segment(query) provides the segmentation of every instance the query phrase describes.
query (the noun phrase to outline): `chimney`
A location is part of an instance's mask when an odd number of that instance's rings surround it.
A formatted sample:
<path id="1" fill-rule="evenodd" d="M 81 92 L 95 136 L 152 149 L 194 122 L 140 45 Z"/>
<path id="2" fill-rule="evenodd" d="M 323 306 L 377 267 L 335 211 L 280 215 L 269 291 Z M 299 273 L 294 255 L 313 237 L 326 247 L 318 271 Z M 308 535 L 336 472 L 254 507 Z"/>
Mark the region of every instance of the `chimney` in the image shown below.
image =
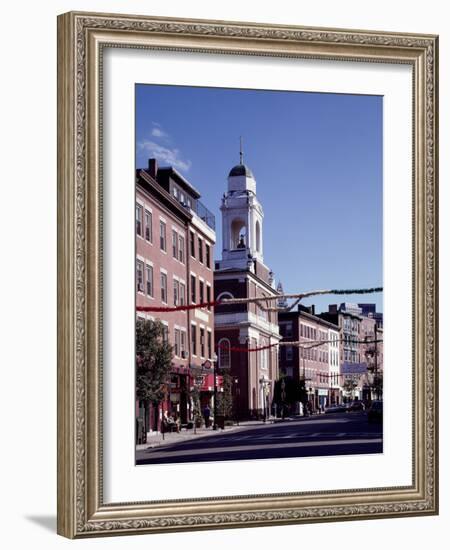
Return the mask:
<path id="1" fill-rule="evenodd" d="M 158 168 L 157 160 L 155 158 L 151 158 L 148 162 L 148 173 L 155 179 L 156 179 Z"/>
<path id="2" fill-rule="evenodd" d="M 314 315 L 315 315 L 315 306 L 314 304 L 310 306 L 311 314 Z"/>
<path id="3" fill-rule="evenodd" d="M 330 304 L 329 307 L 329 313 L 334 314 L 336 314 L 338 309 L 337 306 L 337 304 Z"/>

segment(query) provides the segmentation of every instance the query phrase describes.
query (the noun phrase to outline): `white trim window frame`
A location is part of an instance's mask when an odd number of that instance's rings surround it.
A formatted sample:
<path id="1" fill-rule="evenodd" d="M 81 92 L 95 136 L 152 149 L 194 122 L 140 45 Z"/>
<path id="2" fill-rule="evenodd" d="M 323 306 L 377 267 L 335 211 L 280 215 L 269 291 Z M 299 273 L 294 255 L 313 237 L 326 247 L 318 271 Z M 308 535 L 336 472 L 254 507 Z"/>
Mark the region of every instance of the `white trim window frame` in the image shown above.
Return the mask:
<path id="1" fill-rule="evenodd" d="M 186 304 L 186 286 L 185 282 L 181 282 L 180 280 L 180 286 L 179 284 L 180 292 L 180 305 L 182 306 Z"/>
<path id="2" fill-rule="evenodd" d="M 197 326 L 195 322 L 191 322 L 191 339 L 190 337 L 191 343 L 190 341 L 191 349 L 191 353 L 193 357 L 197 357 Z"/>
<path id="3" fill-rule="evenodd" d="M 211 269 L 211 245 L 205 242 L 205 264 L 207 269 Z"/>
<path id="4" fill-rule="evenodd" d="M 145 264 L 145 286 L 147 296 L 152 297 L 154 297 L 154 273 L 153 266 L 149 264 Z"/>
<path id="5" fill-rule="evenodd" d="M 181 333 L 180 329 L 176 328 L 174 330 L 174 355 L 177 357 L 181 357 Z"/>
<path id="6" fill-rule="evenodd" d="M 192 258 L 196 258 L 195 251 L 195 232 L 191 230 L 189 232 L 189 252 Z"/>
<path id="7" fill-rule="evenodd" d="M 160 275 L 161 293 L 161 302 L 165 303 L 166 305 L 168 302 L 168 294 L 167 277 L 167 273 L 161 271 Z"/>
<path id="8" fill-rule="evenodd" d="M 210 303 L 211 302 L 212 290 L 211 284 L 207 283 L 206 284 L 206 302 Z M 208 311 L 211 311 L 211 306 L 208 305 L 207 307 Z"/>
<path id="9" fill-rule="evenodd" d="M 180 303 L 180 283 L 178 279 L 174 277 L 173 280 L 173 300 L 174 306 L 182 305 Z"/>
<path id="10" fill-rule="evenodd" d="M 179 259 L 178 246 L 178 233 L 173 227 L 172 229 L 172 252 L 173 258 L 177 260 Z"/>
<path id="11" fill-rule="evenodd" d="M 182 358 L 186 358 L 186 351 L 187 335 L 186 330 L 182 329 L 180 329 L 180 346 L 181 356 Z"/>
<path id="12" fill-rule="evenodd" d="M 142 260 L 136 259 L 136 288 L 138 293 L 144 294 L 144 263 Z"/>
<path id="13" fill-rule="evenodd" d="M 200 326 L 199 337 L 200 335 L 200 356 L 203 360 L 206 356 L 206 346 L 205 335 L 206 331 L 204 326 Z"/>
<path id="14" fill-rule="evenodd" d="M 197 239 L 198 251 L 198 260 L 202 265 L 204 262 L 203 243 L 203 237 L 202 239 L 199 235 Z"/>
<path id="15" fill-rule="evenodd" d="M 185 263 L 185 239 L 183 235 L 179 235 L 178 238 L 178 257 L 179 261 L 183 264 Z"/>
<path id="16" fill-rule="evenodd" d="M 140 203 L 136 203 L 136 220 L 135 218 L 136 226 L 136 233 L 139 237 L 143 237 L 143 207 Z"/>
<path id="17" fill-rule="evenodd" d="M 191 273 L 190 276 L 190 296 L 191 304 L 196 304 L 197 302 L 197 288 L 196 290 L 197 283 L 197 279 L 196 275 Z"/>
<path id="18" fill-rule="evenodd" d="M 160 220 L 160 248 L 163 252 L 167 252 L 167 225 L 165 221 L 161 219 Z"/>
<path id="19" fill-rule="evenodd" d="M 152 225 L 153 220 L 152 211 L 146 208 L 145 207 L 144 214 L 144 231 L 145 239 L 148 243 L 152 244 L 153 240 L 153 236 Z"/>

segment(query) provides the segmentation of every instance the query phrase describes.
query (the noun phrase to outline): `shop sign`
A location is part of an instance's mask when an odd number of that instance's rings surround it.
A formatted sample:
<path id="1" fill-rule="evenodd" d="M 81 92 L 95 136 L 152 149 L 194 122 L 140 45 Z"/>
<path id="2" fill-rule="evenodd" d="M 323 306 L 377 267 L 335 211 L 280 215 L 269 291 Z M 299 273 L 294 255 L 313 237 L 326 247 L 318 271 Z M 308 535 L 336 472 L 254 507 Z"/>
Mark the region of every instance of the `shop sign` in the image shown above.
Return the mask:
<path id="1" fill-rule="evenodd" d="M 367 363 L 354 363 L 344 362 L 341 367 L 341 373 L 344 374 L 363 374 L 367 373 Z"/>

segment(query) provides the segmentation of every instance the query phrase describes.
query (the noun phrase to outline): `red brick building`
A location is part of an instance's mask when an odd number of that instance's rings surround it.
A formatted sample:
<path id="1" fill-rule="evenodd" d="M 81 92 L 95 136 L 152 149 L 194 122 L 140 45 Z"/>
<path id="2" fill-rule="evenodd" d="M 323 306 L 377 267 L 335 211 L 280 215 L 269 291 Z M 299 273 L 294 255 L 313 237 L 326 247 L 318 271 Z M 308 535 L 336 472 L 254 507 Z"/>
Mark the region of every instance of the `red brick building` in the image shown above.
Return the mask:
<path id="1" fill-rule="evenodd" d="M 213 249 L 215 241 L 215 217 L 200 203 L 200 193 L 179 173 L 172 167 L 158 167 L 155 159 L 150 159 L 148 169 L 137 170 L 136 187 L 136 306 L 173 306 L 203 302 L 213 299 Z M 167 328 L 167 337 L 174 349 L 171 380 L 166 389 L 166 399 L 158 406 L 147 412 L 146 425 L 149 430 L 158 430 L 165 412 L 180 416 L 182 424 L 191 420 L 193 407 L 191 392 L 195 386 L 201 391 L 202 405 L 211 404 L 214 386 L 211 362 L 214 355 L 214 324 L 212 311 L 204 308 L 194 310 L 163 313 L 137 313 L 138 318 L 151 319 L 159 318 Z M 142 404 L 137 403 L 137 414 L 143 416 Z"/>
<path id="2" fill-rule="evenodd" d="M 219 372 L 228 372 L 233 382 L 232 390 L 234 410 L 234 414 L 241 418 L 266 418 L 270 413 L 272 403 L 274 383 L 278 378 L 278 353 L 276 347 L 255 352 L 247 351 L 233 351 L 233 348 L 246 349 L 271 345 L 280 341 L 277 312 L 266 312 L 255 304 L 219 305 L 215 309 L 215 337 Z M 256 194 L 256 182 L 250 169 L 242 163 L 241 155 L 241 163 L 230 170 L 228 178 L 228 188 L 223 197 L 221 206 L 222 218 L 222 259 L 215 264 L 214 282 L 216 299 L 277 296 L 277 292 L 274 287 L 273 274 L 263 261 L 263 210 Z M 276 301 L 270 301 L 265 306 L 276 307 Z"/>
<path id="3" fill-rule="evenodd" d="M 308 400 L 313 410 L 320 410 L 329 405 L 339 402 L 338 380 L 337 347 L 339 328 L 335 325 L 315 315 L 314 306 L 308 307 L 299 305 L 297 311 L 283 312 L 279 313 L 280 332 L 284 342 L 301 342 L 301 346 L 280 346 L 279 353 L 280 372 L 286 376 L 293 378 L 296 382 L 304 381 L 306 390 L 308 394 Z M 316 346 L 321 340 L 325 343 Z M 333 352 L 336 346 L 336 353 Z"/>

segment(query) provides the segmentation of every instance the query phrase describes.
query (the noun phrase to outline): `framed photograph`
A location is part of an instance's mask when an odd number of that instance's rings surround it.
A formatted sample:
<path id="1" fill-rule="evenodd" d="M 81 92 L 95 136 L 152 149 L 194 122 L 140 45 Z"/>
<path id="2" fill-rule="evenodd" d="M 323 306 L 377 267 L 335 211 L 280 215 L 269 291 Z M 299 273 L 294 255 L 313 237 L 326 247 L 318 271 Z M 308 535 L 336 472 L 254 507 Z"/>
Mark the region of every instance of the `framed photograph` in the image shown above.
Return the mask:
<path id="1" fill-rule="evenodd" d="M 58 533 L 68 538 L 438 514 L 437 164 L 438 36 L 230 22 L 71 12 L 58 17 Z"/>

